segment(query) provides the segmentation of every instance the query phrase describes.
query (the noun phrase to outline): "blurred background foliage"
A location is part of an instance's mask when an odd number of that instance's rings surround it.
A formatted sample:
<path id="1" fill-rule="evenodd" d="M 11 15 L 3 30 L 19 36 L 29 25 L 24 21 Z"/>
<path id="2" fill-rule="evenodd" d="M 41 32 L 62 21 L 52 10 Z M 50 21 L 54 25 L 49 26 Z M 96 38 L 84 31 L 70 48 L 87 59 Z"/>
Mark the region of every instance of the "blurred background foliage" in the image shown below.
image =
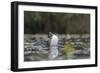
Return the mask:
<path id="1" fill-rule="evenodd" d="M 68 34 L 66 33 L 73 34 L 89 34 L 90 32 L 90 14 L 86 14 L 72 13 L 63 13 L 47 12 L 38 12 L 28 11 L 24 11 L 24 33 L 27 34 L 38 34 L 36 33 L 41 34 L 47 34 L 49 32 L 54 32 L 60 34 Z"/>

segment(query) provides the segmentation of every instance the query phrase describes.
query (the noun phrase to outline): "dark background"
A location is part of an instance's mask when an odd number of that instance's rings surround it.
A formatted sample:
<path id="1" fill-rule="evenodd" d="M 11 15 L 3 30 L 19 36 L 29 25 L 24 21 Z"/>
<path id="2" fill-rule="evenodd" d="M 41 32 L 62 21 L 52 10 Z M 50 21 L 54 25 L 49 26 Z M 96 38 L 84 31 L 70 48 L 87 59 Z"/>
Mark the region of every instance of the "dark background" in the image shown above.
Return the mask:
<path id="1" fill-rule="evenodd" d="M 47 34 L 48 32 L 52 32 L 60 34 L 89 34 L 90 32 L 90 14 L 86 14 L 72 13 L 56 13 L 52 12 L 54 13 L 50 12 L 38 12 L 28 11 L 24 11 L 24 33 L 27 34 L 38 34 L 36 33 L 41 34 Z"/>

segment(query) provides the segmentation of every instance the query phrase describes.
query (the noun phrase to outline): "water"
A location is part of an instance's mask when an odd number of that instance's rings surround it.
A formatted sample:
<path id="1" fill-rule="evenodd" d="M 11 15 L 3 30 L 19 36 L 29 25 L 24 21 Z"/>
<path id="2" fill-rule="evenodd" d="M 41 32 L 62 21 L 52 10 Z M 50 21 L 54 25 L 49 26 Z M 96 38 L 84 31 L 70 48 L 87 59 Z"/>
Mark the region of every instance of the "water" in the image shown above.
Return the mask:
<path id="1" fill-rule="evenodd" d="M 85 59 L 90 58 L 90 40 L 89 35 L 85 36 L 87 35 L 84 35 L 80 37 L 79 35 L 75 36 L 77 35 L 71 35 L 70 38 L 67 37 L 66 35 L 59 35 L 58 38 L 59 36 L 59 40 L 58 47 L 59 45 L 58 51 L 59 49 L 59 54 L 57 58 L 55 59 L 58 60 L 63 60 L 78 59 Z M 49 60 L 48 55 L 49 55 L 48 51 L 49 53 L 48 44 L 48 40 L 47 35 L 30 35 L 32 34 L 28 35 L 30 34 L 24 36 L 24 61 L 44 61 Z M 74 49 L 73 51 L 68 51 L 71 49 L 72 49 L 70 45 L 69 50 L 68 49 L 68 45 L 67 47 L 67 51 L 64 51 L 65 46 L 65 42 L 69 42 L 69 39 L 70 39 L 70 43 Z"/>

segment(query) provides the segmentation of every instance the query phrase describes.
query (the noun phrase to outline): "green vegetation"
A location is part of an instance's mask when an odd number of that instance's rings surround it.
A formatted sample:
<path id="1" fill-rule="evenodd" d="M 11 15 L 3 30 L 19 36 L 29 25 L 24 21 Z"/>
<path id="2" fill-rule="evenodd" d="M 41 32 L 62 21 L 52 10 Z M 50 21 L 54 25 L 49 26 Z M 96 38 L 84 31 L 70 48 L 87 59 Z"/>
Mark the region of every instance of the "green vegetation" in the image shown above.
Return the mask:
<path id="1" fill-rule="evenodd" d="M 63 51 L 67 56 L 67 53 L 72 52 L 76 51 L 75 50 L 74 46 L 72 45 L 70 41 L 69 41 L 64 45 L 64 50 Z"/>
<path id="2" fill-rule="evenodd" d="M 48 32 L 55 32 L 59 39 L 58 44 L 58 46 L 59 52 L 57 60 L 74 59 L 83 59 L 90 58 L 90 14 L 86 14 L 72 13 L 65 13 L 49 12 L 44 12 L 28 11 L 24 11 L 24 61 L 38 61 L 49 60 L 48 55 L 49 55 L 49 51 L 50 47 L 48 43 L 50 43 L 49 39 L 48 38 Z"/>
<path id="3" fill-rule="evenodd" d="M 68 34 L 66 33 L 73 34 L 89 34 L 90 32 L 90 15 L 88 14 L 70 13 L 62 13 L 46 12 L 38 12 L 28 11 L 24 11 L 24 30 L 25 34 L 47 34 L 49 32 L 54 32 L 60 34 Z"/>

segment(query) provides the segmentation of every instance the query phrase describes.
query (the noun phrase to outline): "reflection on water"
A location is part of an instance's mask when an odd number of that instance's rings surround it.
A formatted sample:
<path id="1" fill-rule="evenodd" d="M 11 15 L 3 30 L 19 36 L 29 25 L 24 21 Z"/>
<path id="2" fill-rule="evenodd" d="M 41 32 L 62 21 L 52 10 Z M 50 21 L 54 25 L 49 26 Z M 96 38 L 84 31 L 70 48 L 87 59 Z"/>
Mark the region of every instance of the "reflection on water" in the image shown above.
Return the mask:
<path id="1" fill-rule="evenodd" d="M 59 36 L 59 40 L 58 47 L 59 45 L 58 51 L 59 49 L 59 54 L 57 58 L 55 59 L 58 60 L 62 60 L 77 59 L 85 59 L 90 58 L 90 39 L 89 35 L 80 35 L 82 36 L 78 35 L 69 35 L 71 36 L 63 35 L 59 35 L 58 38 Z M 24 61 L 44 61 L 49 60 L 48 55 L 48 40 L 47 35 L 31 35 L 27 34 L 27 36 L 25 33 L 24 38 Z M 70 44 L 65 44 L 65 43 L 69 43 Z"/>

